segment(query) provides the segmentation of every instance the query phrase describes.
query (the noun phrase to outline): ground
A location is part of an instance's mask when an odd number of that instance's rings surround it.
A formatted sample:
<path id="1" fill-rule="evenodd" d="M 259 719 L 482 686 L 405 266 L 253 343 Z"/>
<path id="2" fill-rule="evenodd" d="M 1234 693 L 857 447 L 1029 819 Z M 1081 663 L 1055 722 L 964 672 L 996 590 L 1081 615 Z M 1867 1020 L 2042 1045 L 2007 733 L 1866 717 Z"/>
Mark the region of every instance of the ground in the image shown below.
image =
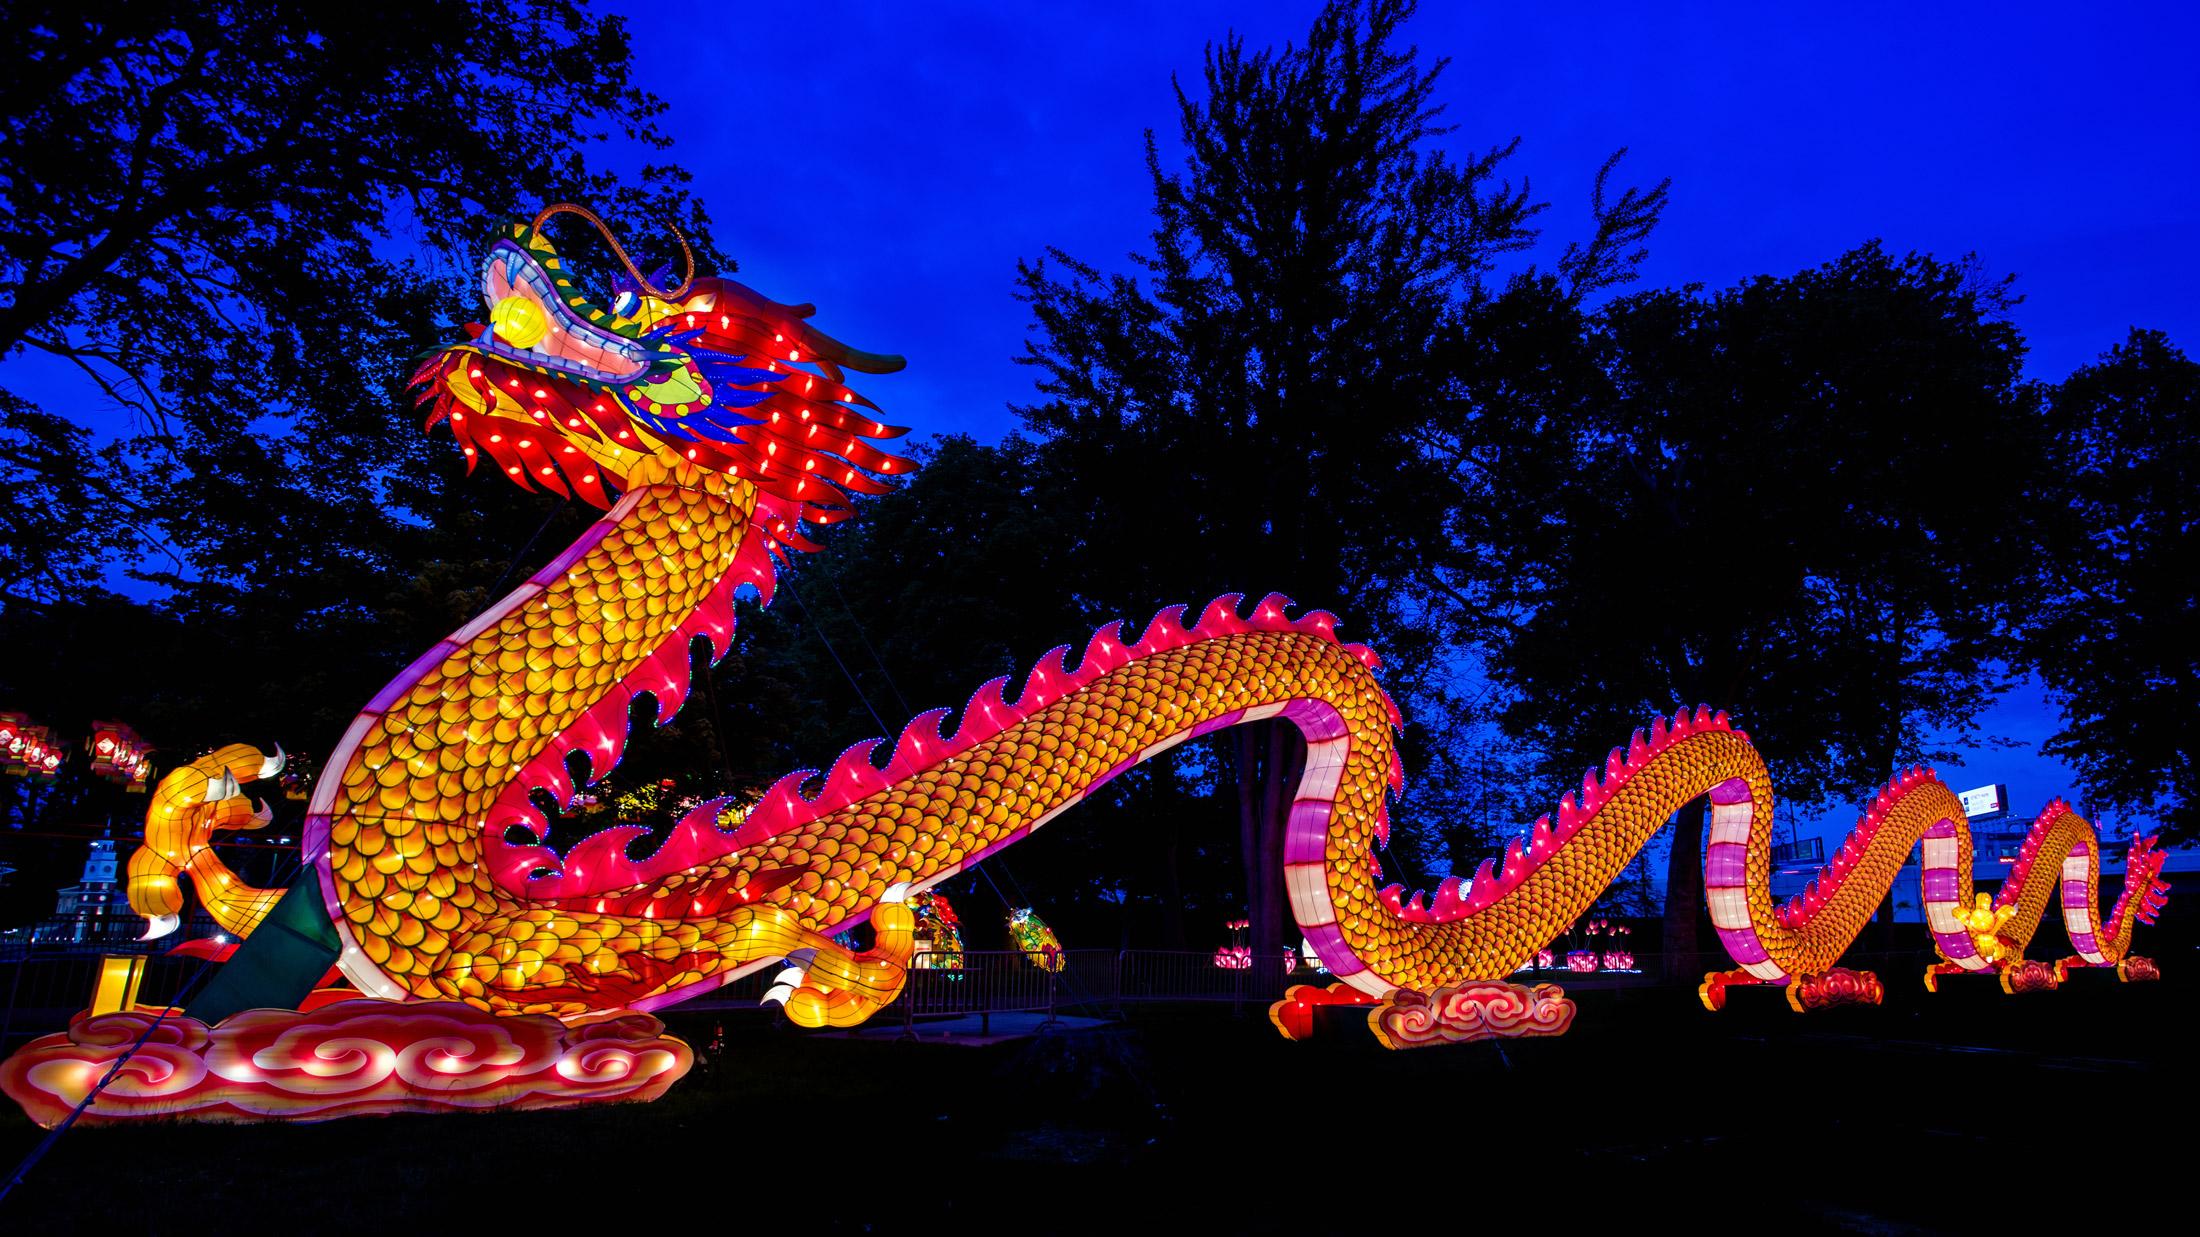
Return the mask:
<path id="1" fill-rule="evenodd" d="M 2061 992 L 2009 998 L 1980 984 L 1927 997 L 1911 975 L 1889 975 L 1889 1006 L 1795 1015 L 1770 991 L 1741 991 L 1715 1016 L 1680 989 L 1585 993 L 1575 1029 L 1563 1038 L 1385 1053 L 1363 1037 L 1294 1045 L 1279 1038 L 1255 1009 L 1152 1009 L 1121 1023 L 976 1047 L 801 1032 L 758 1016 L 726 1015 L 727 1051 L 654 1105 L 538 1113 L 353 1119 L 306 1127 L 181 1125 L 72 1131 L 0 1213 L 6 1232 L 429 1232 L 676 1231 L 688 1222 L 737 1231 L 808 1232 L 1483 1232 L 1492 1230 L 2021 1231 L 2074 1208 L 2103 1233 L 2150 1234 L 2184 1197 L 2182 1133 L 2195 1101 L 2188 1022 L 2200 973 L 2198 957 L 2165 960 L 2165 983 L 2123 986 L 2103 974 L 2079 975 Z M 0 1151 L 11 1164 L 39 1135 L 11 1109 L 0 1125 Z M 702 1043 L 717 1015 L 674 1017 L 674 1029 Z"/>

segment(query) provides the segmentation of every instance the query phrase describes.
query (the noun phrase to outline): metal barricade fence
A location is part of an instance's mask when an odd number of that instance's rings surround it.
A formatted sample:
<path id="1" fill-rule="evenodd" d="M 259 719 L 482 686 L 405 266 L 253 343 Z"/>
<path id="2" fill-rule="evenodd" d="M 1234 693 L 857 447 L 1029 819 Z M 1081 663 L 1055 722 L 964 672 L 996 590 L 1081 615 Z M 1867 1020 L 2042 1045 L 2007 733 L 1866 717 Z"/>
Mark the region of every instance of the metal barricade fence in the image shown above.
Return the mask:
<path id="1" fill-rule="evenodd" d="M 919 1018 L 979 1016 L 981 1034 L 990 1031 L 990 1014 L 1046 1012 L 1052 1020 L 1065 956 L 1019 951 L 963 951 L 957 953 L 920 952 L 912 961 L 903 990 L 897 998 L 905 1030 Z"/>
<path id="2" fill-rule="evenodd" d="M 1044 1013 L 1051 1025 L 1059 1013 L 1118 1017 L 1134 1006 L 1229 1002 L 1241 1012 L 1263 1010 L 1294 984 L 1332 984 L 1333 977 L 1294 960 L 1220 967 L 1213 951 L 1114 950 L 1074 949 L 1052 955 L 1053 968 L 1038 964 L 1046 955 L 1010 950 L 918 955 L 893 1008 L 881 1019 L 898 1018 L 906 1029 L 919 1019 L 978 1017 L 984 1032 L 993 1013 Z M 0 1057 L 40 1035 L 61 1031 L 90 1002 L 104 953 L 125 951 L 88 942 L 49 946 L 41 944 L 0 953 Z M 1692 988 L 1705 972 L 1729 970 L 1733 964 L 1724 954 L 1705 951 L 1668 958 L 1650 951 L 1638 956 L 1636 972 L 1571 973 L 1562 954 L 1551 968 L 1526 968 L 1510 977 L 1516 982 L 1573 984 L 1585 988 Z M 141 1005 L 170 1005 L 207 963 L 197 958 L 150 954 L 138 995 Z M 1886 984 L 1913 983 L 1931 957 L 1929 950 L 1854 950 L 1841 964 L 1875 971 Z M 778 972 L 767 967 L 683 1007 L 693 1011 L 753 1009 Z"/>

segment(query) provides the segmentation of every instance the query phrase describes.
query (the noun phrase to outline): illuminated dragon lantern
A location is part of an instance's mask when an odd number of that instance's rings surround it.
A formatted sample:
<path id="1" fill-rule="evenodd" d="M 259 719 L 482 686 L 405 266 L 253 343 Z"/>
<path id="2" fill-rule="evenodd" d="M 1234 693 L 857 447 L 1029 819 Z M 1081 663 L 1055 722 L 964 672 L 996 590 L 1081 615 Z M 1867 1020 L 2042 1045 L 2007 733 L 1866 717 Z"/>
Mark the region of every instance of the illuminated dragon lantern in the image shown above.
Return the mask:
<path id="1" fill-rule="evenodd" d="M 1709 978 L 1703 997 L 1716 1008 L 1733 983 L 1784 985 L 1797 1007 L 1876 996 L 1876 979 L 1835 965 L 1921 841 L 1928 919 L 1946 971 L 2014 966 L 2056 891 L 2082 965 L 2122 963 L 2134 923 L 2159 905 L 2158 854 L 2136 847 L 2124 898 L 2104 923 L 2094 915 L 2098 854 L 2092 828 L 2059 804 L 2042 817 L 2002 897 L 2018 909 L 1998 926 L 2004 959 L 1990 964 L 1954 911 L 1971 900 L 1970 841 L 1956 796 L 1922 770 L 1891 782 L 1804 900 L 1776 907 L 1769 891 L 1774 799 L 1763 760 L 1725 715 L 1699 708 L 1639 732 L 1501 857 L 1410 900 L 1380 878 L 1389 794 L 1404 781 L 1394 737 L 1399 720 L 1368 649 L 1338 641 L 1330 614 L 1295 616 L 1282 596 L 1163 610 L 1135 636 L 1102 626 L 1072 665 L 1065 646 L 1043 656 L 1012 699 L 1003 678 L 980 687 L 948 730 L 945 709 L 920 714 L 893 743 L 859 743 L 825 771 L 793 772 L 738 814 L 722 799 L 697 805 L 650 854 L 632 855 L 636 826 L 562 838 L 536 797 L 563 804 L 619 763 L 637 697 L 652 695 L 660 722 L 684 702 L 697 644 L 712 662 L 730 649 L 737 593 L 771 601 L 777 555 L 815 549 L 803 530 L 852 515 L 850 494 L 875 494 L 912 465 L 874 445 L 903 434 L 848 385 L 848 374 L 895 371 L 900 359 L 855 351 L 809 326 L 810 306 L 778 304 L 730 280 L 691 275 L 670 288 L 642 275 L 608 234 L 625 272 L 607 306 L 589 300 L 541 227 L 562 205 L 494 242 L 479 270 L 488 319 L 417 374 L 429 425 L 448 425 L 471 464 L 607 510 L 585 533 L 518 589 L 420 657 L 359 713 L 329 758 L 308 809 L 304 843 L 345 975 L 360 993 L 452 1016 L 557 1018 L 568 1028 L 659 1009 L 763 967 L 783 966 L 771 995 L 804 1025 L 853 1025 L 895 998 L 913 947 L 908 897 L 1027 837 L 1120 773 L 1198 735 L 1267 718 L 1289 721 L 1309 746 L 1285 829 L 1286 882 L 1297 922 L 1336 986 L 1295 988 L 1271 1015 L 1286 1034 L 1305 1035 L 1319 1005 L 1362 1005 L 1378 1037 L 1394 1046 L 1565 1030 L 1574 1008 L 1558 989 L 1505 980 L 1594 903 L 1640 848 L 1688 802 L 1709 796 L 1713 827 L 1705 867 L 1712 917 L 1740 969 Z M 856 953 L 831 938 L 868 919 L 877 944 Z M 172 898 L 139 909 L 172 915 Z"/>

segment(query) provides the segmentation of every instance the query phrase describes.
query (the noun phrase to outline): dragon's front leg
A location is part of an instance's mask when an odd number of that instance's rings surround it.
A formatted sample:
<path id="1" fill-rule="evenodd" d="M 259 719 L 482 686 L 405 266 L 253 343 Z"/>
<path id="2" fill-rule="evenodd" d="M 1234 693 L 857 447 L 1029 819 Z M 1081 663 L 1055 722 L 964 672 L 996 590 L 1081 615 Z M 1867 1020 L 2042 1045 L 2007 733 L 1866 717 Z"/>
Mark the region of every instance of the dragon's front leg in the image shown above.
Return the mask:
<path id="1" fill-rule="evenodd" d="M 858 954 L 814 933 L 803 932 L 809 943 L 788 953 L 789 968 L 782 972 L 763 1000 L 782 1004 L 791 1020 L 804 1027 L 852 1027 L 865 1021 L 901 994 L 914 948 L 914 915 L 907 903 L 908 887 L 904 884 L 891 887 L 869 916 L 876 938 L 872 949 Z"/>

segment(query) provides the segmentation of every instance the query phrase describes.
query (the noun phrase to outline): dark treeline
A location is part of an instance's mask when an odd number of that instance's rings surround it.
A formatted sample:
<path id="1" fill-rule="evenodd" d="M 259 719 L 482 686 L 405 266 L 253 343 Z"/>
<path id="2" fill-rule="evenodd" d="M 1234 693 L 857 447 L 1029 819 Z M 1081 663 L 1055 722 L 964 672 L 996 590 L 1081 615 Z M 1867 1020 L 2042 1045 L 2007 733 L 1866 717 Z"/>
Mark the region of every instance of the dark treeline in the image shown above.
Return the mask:
<path id="1" fill-rule="evenodd" d="M 2089 800 L 2193 837 L 2194 595 L 2194 420 L 2200 369 L 2161 335 L 2138 330 L 2059 385 L 2025 380 L 2010 284 L 1973 261 L 1858 247 L 1811 269 L 1718 289 L 1633 286 L 1667 195 L 1606 163 L 1582 227 L 1546 266 L 1530 263 L 1547 207 L 1507 174 L 1514 139 L 1475 144 L 1445 126 L 1432 98 L 1444 66 L 1400 38 L 1405 4 L 1334 5 L 1287 51 L 1218 42 L 1179 92 L 1183 157 L 1149 137 L 1152 242 L 1126 271 L 1051 251 L 1018 271 L 1034 393 L 1003 441 L 929 440 L 921 472 L 793 563 L 770 611 L 745 610 L 736 650 L 605 785 L 606 799 L 673 778 L 680 796 L 750 791 L 1088 635 L 1097 624 L 1227 592 L 1285 592 L 1378 649 L 1405 715 L 1409 779 L 1387 868 L 1409 884 L 1476 861 L 1654 713 L 1704 701 L 1733 711 L 1765 749 L 1788 802 L 1839 803 L 1962 736 L 2014 677 L 2038 674 L 2068 718 L 2051 747 L 2078 768 Z M 172 759 L 235 738 L 321 753 L 387 677 L 565 545 L 592 514 L 463 471 L 449 441 L 420 434 L 402 388 L 410 361 L 477 313 L 469 266 L 493 219 L 580 197 L 636 222 L 671 213 L 708 235 L 677 166 L 619 171 L 572 155 L 568 132 L 609 133 L 644 151 L 667 144 L 617 25 L 569 3 L 474 5 L 475 25 L 229 6 L 14 12 L 0 147 L 0 349 L 76 366 L 139 414 L 142 432 L 98 446 L 70 407 L 44 405 L 0 369 L 1 704 L 78 735 L 94 715 L 129 719 Z M 1252 726 L 1179 748 L 956 889 L 1036 902 L 1074 944 L 1216 944 L 1223 920 L 1251 913 L 1256 944 L 1285 939 L 1279 866 L 1263 864 L 1300 751 L 1287 729 Z M 8 787 L 9 824 L 40 832 L 135 810 L 74 770 L 47 792 Z M 165 593 L 147 604 L 111 592 L 110 565 L 127 554 Z M 0 910 L 11 923 L 44 910 L 47 882 L 21 881 Z M 75 858 L 17 844 L 8 861 L 49 867 Z M 498 50 L 518 38 L 571 53 L 509 60 Z"/>

